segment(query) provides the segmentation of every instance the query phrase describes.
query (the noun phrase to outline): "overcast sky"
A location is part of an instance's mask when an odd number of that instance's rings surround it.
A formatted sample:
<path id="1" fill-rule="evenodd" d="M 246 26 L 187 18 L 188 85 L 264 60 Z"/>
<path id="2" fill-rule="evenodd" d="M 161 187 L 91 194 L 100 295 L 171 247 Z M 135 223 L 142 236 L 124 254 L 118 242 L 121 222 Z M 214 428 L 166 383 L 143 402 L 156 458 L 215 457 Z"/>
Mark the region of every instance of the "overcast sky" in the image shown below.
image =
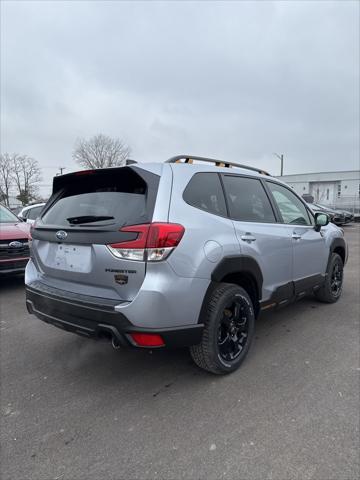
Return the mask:
<path id="1" fill-rule="evenodd" d="M 276 152 L 285 154 L 285 173 L 354 169 L 359 168 L 359 1 L 339 1 L 167 2 L 1 1 L 1 151 L 24 153 L 37 158 L 44 169 L 45 186 L 61 165 L 73 170 L 72 151 L 76 137 L 87 137 L 100 132 L 121 138 L 132 147 L 132 158 L 144 161 L 161 161 L 178 153 L 189 153 L 245 162 L 268 169 L 273 174 L 279 174 L 279 160 L 271 154 Z"/>

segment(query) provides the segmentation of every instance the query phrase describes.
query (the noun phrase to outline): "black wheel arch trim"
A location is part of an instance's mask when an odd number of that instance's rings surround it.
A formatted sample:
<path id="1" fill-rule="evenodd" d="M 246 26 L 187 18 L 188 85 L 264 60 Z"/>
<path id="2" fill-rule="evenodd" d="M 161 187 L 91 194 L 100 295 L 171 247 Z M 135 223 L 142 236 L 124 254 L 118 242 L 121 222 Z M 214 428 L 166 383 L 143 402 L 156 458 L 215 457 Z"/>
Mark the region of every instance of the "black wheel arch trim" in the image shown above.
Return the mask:
<path id="1" fill-rule="evenodd" d="M 203 300 L 199 316 L 198 323 L 202 323 L 206 310 L 206 306 L 215 288 L 217 288 L 218 284 L 222 282 L 225 277 L 232 274 L 250 274 L 254 280 L 256 285 L 258 297 L 258 302 L 260 302 L 262 294 L 263 276 L 259 265 L 252 257 L 244 255 L 225 256 L 214 269 L 211 276 L 211 281 Z M 257 316 L 259 309 L 259 305 L 253 305 Z"/>
<path id="2" fill-rule="evenodd" d="M 214 282 L 221 282 L 227 275 L 239 273 L 250 274 L 255 279 L 258 292 L 260 298 L 262 293 L 263 277 L 260 267 L 254 258 L 244 255 L 235 255 L 233 256 L 228 256 L 223 258 L 220 262 L 215 268 L 211 276 L 211 280 Z"/>
<path id="3" fill-rule="evenodd" d="M 348 252 L 345 240 L 344 238 L 337 237 L 332 240 L 330 247 L 329 262 L 332 255 L 335 251 L 337 248 L 341 248 L 344 252 L 344 265 L 346 264 L 348 255 Z"/>

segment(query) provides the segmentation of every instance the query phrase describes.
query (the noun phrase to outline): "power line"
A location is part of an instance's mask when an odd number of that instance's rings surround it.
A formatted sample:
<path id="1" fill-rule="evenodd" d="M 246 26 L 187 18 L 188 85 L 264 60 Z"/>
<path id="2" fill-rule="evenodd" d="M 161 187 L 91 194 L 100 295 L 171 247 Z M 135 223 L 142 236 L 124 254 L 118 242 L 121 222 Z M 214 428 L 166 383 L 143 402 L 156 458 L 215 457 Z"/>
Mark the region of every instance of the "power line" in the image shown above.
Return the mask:
<path id="1" fill-rule="evenodd" d="M 60 168 L 54 165 L 42 165 L 40 162 L 40 167 L 43 168 L 57 169 Z M 67 164 L 63 165 L 63 168 L 75 168 L 75 165 L 70 165 Z"/>

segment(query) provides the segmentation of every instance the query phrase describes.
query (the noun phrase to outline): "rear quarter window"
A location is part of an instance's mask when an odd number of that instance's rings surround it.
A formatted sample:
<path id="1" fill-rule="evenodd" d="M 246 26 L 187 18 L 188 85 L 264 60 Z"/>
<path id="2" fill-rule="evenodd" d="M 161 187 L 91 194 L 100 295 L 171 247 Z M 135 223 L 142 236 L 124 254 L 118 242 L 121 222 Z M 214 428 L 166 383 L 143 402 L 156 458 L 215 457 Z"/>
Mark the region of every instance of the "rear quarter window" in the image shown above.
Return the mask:
<path id="1" fill-rule="evenodd" d="M 226 206 L 222 187 L 219 175 L 216 173 L 211 173 L 201 172 L 195 174 L 191 179 L 184 191 L 183 197 L 186 203 L 194 207 L 219 216 L 227 216 Z"/>

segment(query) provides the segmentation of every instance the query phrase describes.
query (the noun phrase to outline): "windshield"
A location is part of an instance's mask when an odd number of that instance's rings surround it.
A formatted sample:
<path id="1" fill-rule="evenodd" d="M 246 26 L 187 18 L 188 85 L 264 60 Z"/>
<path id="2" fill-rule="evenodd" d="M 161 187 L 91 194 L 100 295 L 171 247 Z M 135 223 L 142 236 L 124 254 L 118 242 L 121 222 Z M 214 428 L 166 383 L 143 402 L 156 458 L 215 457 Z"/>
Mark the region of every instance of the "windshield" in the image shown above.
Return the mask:
<path id="1" fill-rule="evenodd" d="M 10 211 L 6 208 L 4 206 L 0 205 L 0 223 L 18 223 L 19 221 L 19 219 Z"/>

